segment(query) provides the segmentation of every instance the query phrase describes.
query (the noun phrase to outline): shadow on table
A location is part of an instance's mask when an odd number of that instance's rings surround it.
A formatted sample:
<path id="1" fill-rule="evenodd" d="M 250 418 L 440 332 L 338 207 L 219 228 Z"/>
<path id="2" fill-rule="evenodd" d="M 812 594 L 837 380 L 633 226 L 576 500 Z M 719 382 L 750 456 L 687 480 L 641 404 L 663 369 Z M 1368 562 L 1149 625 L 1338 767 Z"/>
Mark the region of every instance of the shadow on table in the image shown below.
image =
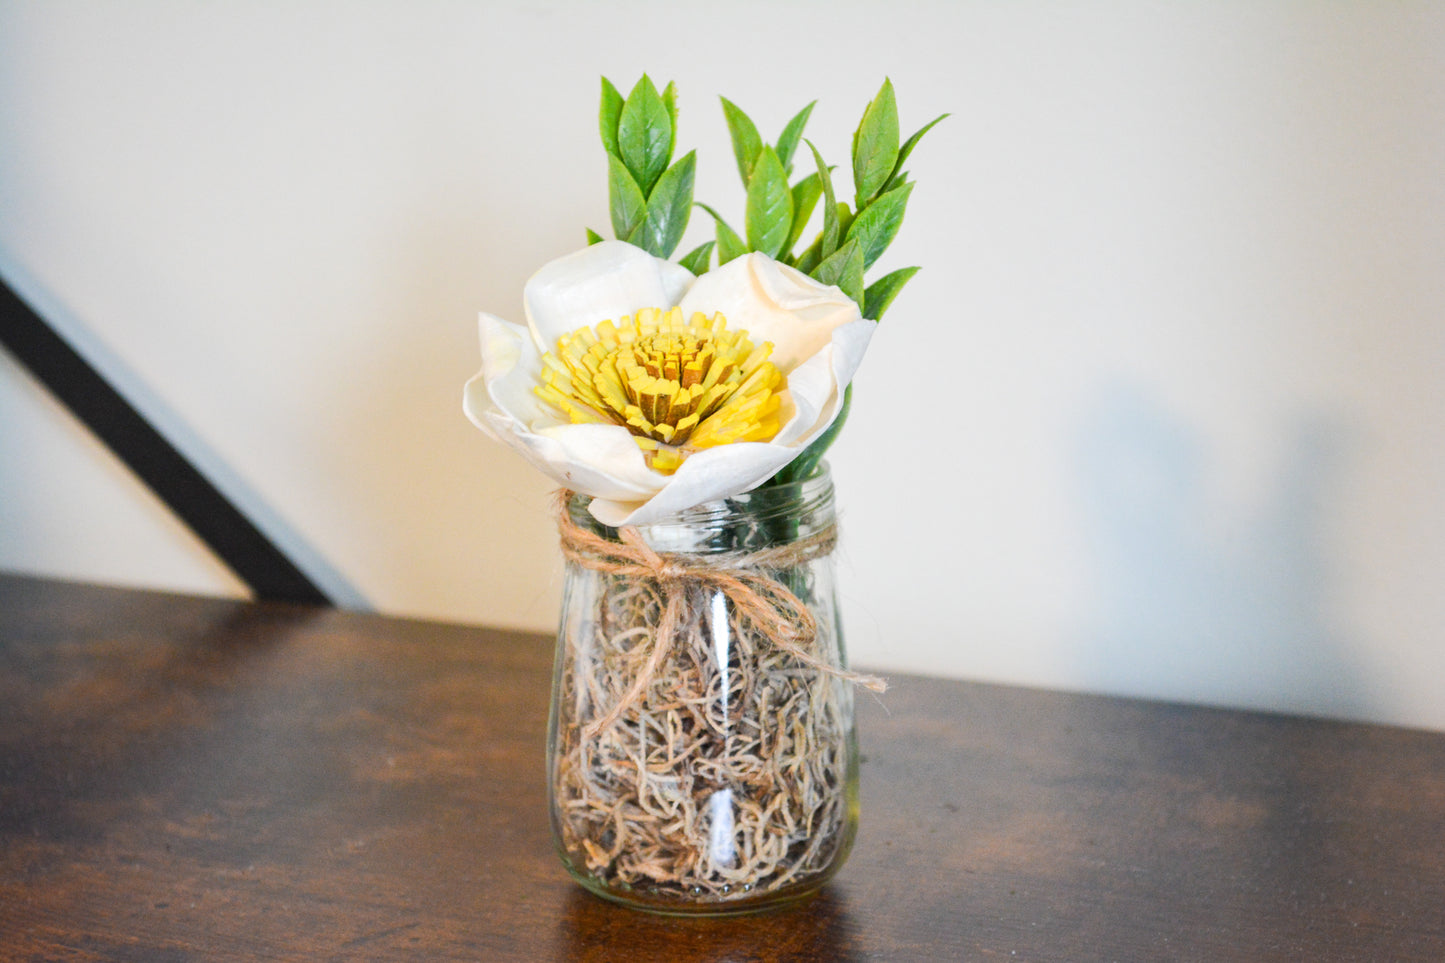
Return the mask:
<path id="1" fill-rule="evenodd" d="M 595 963 L 618 960 L 634 963 L 697 961 L 701 963 L 763 963 L 824 960 L 834 963 L 858 963 L 866 958 L 856 945 L 857 930 L 851 923 L 843 894 L 830 887 L 806 901 L 777 910 L 733 917 L 692 919 L 657 916 L 612 904 L 578 889 L 570 895 L 559 925 L 559 960 Z"/>

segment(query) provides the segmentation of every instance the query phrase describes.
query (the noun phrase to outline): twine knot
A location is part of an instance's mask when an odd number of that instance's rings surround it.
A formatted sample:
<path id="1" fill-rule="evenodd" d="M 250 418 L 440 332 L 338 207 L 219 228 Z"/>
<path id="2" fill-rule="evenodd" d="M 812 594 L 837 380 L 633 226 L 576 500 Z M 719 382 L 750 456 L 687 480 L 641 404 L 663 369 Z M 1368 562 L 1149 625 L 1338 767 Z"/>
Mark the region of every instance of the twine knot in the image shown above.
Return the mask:
<path id="1" fill-rule="evenodd" d="M 656 569 L 656 579 L 660 582 L 670 582 L 683 580 L 689 575 L 686 567 L 680 564 L 664 560 Z"/>

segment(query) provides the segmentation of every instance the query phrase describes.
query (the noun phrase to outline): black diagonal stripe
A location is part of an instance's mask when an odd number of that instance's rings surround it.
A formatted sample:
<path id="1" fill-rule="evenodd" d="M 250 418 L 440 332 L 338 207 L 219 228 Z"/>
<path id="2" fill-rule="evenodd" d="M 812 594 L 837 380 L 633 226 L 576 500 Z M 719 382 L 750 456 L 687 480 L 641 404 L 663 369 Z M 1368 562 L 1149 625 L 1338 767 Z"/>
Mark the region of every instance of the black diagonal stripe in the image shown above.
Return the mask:
<path id="1" fill-rule="evenodd" d="M 64 404 L 120 458 L 260 598 L 332 605 L 331 600 L 190 462 L 4 282 L 0 280 L 0 341 Z"/>

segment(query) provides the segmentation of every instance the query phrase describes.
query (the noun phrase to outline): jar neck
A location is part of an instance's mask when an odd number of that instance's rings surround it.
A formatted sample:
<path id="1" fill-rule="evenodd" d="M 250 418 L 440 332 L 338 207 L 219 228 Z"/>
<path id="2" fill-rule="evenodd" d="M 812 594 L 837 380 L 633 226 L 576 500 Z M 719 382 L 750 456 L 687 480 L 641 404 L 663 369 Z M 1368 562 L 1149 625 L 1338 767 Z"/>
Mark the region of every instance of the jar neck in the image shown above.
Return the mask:
<path id="1" fill-rule="evenodd" d="M 835 524 L 834 489 L 826 462 L 809 478 L 780 485 L 767 485 L 720 500 L 707 502 L 637 527 L 639 534 L 653 551 L 707 555 L 756 551 L 781 546 L 819 534 Z M 602 524 L 587 509 L 591 497 L 573 494 L 567 509 L 574 523 L 589 531 L 617 541 L 617 530 Z"/>

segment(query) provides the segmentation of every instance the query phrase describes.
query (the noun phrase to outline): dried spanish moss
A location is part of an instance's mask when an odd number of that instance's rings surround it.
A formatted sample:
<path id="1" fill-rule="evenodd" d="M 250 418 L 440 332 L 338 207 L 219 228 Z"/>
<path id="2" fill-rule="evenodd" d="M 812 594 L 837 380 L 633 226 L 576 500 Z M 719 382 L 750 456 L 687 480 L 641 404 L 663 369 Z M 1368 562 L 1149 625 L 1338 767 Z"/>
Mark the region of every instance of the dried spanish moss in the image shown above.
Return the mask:
<path id="1" fill-rule="evenodd" d="M 665 606 L 657 589 L 625 577 L 632 584 L 610 593 L 597 637 L 567 651 L 559 697 L 572 707 L 574 723 L 558 734 L 555 775 L 562 844 L 575 869 L 610 887 L 637 887 L 656 896 L 739 898 L 775 891 L 826 868 L 843 844 L 849 802 L 843 789 L 849 763 L 850 695 L 845 683 L 818 672 L 756 637 L 753 627 L 730 612 L 724 629 L 710 618 L 720 591 L 687 589 L 686 614 L 667 656 L 643 693 L 594 739 L 583 732 L 628 694 L 654 647 L 653 633 Z M 725 662 L 717 658 L 717 638 L 725 639 Z"/>

